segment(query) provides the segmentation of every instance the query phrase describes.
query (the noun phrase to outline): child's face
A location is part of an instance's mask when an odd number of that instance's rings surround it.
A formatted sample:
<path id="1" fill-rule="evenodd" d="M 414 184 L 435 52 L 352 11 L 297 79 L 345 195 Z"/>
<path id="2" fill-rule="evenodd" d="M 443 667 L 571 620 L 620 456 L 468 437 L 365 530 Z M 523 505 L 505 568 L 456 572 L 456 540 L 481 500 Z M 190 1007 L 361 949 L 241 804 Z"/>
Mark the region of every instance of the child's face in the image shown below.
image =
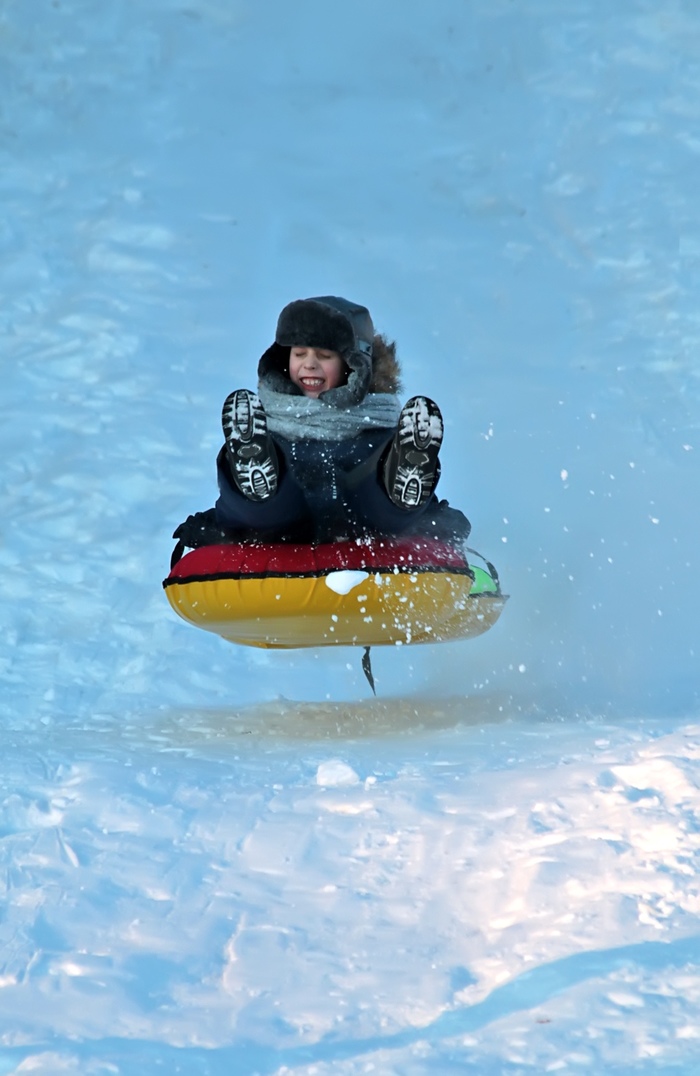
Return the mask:
<path id="1" fill-rule="evenodd" d="M 301 389 L 305 396 L 316 398 L 322 393 L 340 385 L 343 381 L 345 369 L 343 361 L 339 353 L 328 349 L 300 346 L 290 348 L 290 359 L 289 372 L 290 380 Z"/>

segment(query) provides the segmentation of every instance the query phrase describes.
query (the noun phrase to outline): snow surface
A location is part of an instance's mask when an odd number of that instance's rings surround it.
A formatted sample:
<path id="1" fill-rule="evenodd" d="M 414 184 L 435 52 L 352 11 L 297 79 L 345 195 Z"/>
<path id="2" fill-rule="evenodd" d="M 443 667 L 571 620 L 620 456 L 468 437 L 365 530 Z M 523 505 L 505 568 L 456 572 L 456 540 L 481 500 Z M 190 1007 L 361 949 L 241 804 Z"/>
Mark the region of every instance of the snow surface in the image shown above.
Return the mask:
<path id="1" fill-rule="evenodd" d="M 695 0 L 470 0 L 322 2 L 317 0 L 5 0 L 0 6 L 0 325 L 3 367 L 0 400 L 1 729 L 0 1073 L 183 1074 L 696 1073 L 700 1064 L 698 569 L 700 282 L 700 11 Z M 373 651 L 379 699 L 371 699 L 354 649 L 262 653 L 235 647 L 176 619 L 162 594 L 174 527 L 190 512 L 213 504 L 221 402 L 233 387 L 254 387 L 255 365 L 287 300 L 315 293 L 340 293 L 368 304 L 379 328 L 398 340 L 407 396 L 428 391 L 446 417 L 441 493 L 473 518 L 473 543 L 496 563 L 511 599 L 495 629 L 470 643 Z"/>

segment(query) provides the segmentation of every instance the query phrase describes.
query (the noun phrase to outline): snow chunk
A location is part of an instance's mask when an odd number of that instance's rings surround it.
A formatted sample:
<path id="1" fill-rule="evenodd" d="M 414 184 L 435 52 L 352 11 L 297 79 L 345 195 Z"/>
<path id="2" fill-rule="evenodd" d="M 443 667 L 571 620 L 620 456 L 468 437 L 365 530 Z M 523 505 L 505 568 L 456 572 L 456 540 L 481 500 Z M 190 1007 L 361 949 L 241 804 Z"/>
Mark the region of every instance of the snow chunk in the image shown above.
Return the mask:
<path id="1" fill-rule="evenodd" d="M 343 761 L 336 759 L 332 759 L 320 764 L 317 771 L 316 778 L 317 784 L 324 787 L 347 787 L 359 784 L 360 778 L 353 768 Z"/>
<path id="2" fill-rule="evenodd" d="M 342 570 L 330 573 L 325 577 L 325 581 L 328 588 L 340 595 L 346 595 L 355 587 L 364 582 L 368 577 L 368 573 L 364 571 L 354 570 Z"/>

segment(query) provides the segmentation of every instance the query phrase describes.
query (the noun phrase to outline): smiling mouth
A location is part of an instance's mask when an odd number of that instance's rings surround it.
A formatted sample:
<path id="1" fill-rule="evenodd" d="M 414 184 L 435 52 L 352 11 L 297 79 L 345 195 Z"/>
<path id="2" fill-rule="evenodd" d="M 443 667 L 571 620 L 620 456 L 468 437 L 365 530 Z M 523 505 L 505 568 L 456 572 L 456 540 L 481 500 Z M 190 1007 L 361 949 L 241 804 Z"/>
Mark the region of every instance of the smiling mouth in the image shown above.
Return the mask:
<path id="1" fill-rule="evenodd" d="M 325 379 L 321 378 L 301 378 L 301 383 L 308 387 L 318 387 L 324 384 Z"/>

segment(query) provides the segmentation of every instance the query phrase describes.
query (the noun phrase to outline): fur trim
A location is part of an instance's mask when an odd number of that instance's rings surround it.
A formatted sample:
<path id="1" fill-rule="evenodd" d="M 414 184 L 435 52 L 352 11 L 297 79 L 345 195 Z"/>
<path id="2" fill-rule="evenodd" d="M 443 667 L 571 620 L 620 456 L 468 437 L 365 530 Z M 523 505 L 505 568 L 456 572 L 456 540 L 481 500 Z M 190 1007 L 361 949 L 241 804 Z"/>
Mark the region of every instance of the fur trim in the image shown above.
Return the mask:
<path id="1" fill-rule="evenodd" d="M 396 345 L 394 341 L 389 341 L 384 334 L 375 334 L 372 349 L 372 377 L 370 385 L 370 392 L 377 393 L 399 393 L 402 387 L 400 365 L 396 355 Z"/>

